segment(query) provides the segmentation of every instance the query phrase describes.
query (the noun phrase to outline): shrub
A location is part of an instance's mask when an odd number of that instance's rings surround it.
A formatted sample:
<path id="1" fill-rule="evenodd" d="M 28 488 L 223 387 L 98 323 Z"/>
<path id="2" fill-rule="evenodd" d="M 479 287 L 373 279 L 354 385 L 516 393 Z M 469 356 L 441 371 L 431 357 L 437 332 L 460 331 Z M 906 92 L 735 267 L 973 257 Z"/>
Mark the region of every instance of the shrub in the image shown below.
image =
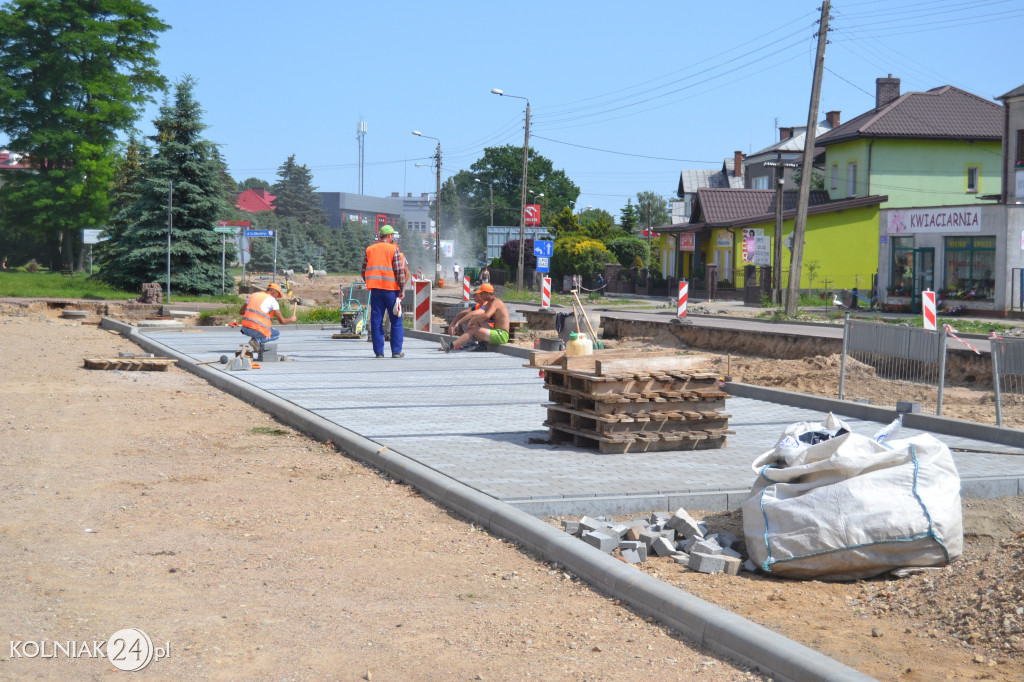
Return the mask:
<path id="1" fill-rule="evenodd" d="M 650 257 L 650 248 L 647 241 L 633 236 L 624 236 L 608 240 L 605 244 L 606 248 L 615 256 L 617 262 L 625 267 L 643 267 Z"/>
<path id="2" fill-rule="evenodd" d="M 598 273 L 602 272 L 611 255 L 607 248 L 601 242 L 585 237 L 567 237 L 555 241 L 553 261 L 557 261 L 556 267 L 561 274 L 578 274 L 587 279 L 593 279 Z"/>

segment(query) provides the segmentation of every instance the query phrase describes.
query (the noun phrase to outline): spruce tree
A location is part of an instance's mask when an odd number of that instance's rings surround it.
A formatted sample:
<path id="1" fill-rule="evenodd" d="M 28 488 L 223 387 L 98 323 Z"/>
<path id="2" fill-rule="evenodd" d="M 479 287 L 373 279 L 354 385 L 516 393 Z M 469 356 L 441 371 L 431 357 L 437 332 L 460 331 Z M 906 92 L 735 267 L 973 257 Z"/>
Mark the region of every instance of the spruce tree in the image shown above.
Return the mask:
<path id="1" fill-rule="evenodd" d="M 297 165 L 294 153 L 279 168 L 277 174 L 280 180 L 271 187 L 271 193 L 276 195 L 275 206 L 277 207 L 275 213 L 282 218 L 296 218 L 300 224 L 307 227 L 324 225 L 325 219 L 320 198 L 315 192 L 317 188 L 311 185 L 312 177 L 310 169 L 304 165 Z"/>
<path id="2" fill-rule="evenodd" d="M 221 290 L 221 238 L 212 229 L 219 218 L 229 212 L 222 163 L 213 143 L 200 136 L 203 130 L 202 110 L 192 94 L 196 83 L 190 76 L 175 84 L 173 101 L 163 105 L 154 123 L 157 133 L 152 138 L 156 152 L 144 165 L 125 195 L 126 201 L 115 207 L 111 239 L 103 249 L 101 277 L 112 284 L 130 290 L 139 288 L 143 282 L 166 281 L 168 237 L 168 202 L 170 193 L 172 223 L 170 252 L 171 293 L 214 294 Z"/>

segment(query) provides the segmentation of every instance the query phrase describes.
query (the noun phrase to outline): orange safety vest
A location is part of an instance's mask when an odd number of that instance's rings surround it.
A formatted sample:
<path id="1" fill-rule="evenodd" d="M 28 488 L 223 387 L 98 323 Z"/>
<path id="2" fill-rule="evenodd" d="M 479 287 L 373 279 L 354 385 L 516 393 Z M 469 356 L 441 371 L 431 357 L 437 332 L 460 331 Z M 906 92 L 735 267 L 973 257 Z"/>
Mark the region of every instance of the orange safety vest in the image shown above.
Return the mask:
<path id="1" fill-rule="evenodd" d="M 399 287 L 393 268 L 393 259 L 398 246 L 392 243 L 379 242 L 368 247 L 366 251 L 367 265 L 364 277 L 368 289 L 380 289 L 398 291 Z"/>
<path id="2" fill-rule="evenodd" d="M 241 325 L 248 328 L 255 330 L 267 337 L 271 336 L 272 317 L 262 312 L 261 306 L 266 298 L 273 298 L 271 295 L 264 292 L 256 292 L 251 295 L 246 304 L 245 313 Z"/>
<path id="3" fill-rule="evenodd" d="M 485 308 L 485 304 L 476 303 L 473 309 L 475 311 Z M 493 329 L 495 324 L 491 318 L 487 320 L 489 327 Z"/>

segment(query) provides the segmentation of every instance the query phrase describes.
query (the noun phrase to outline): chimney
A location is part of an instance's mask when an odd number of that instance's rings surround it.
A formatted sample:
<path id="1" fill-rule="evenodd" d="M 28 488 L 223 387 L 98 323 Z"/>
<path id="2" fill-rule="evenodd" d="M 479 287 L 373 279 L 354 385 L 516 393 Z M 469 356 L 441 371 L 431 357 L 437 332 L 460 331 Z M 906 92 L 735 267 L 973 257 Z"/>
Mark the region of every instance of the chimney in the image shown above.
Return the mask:
<path id="1" fill-rule="evenodd" d="M 738 178 L 742 176 L 742 162 L 745 155 L 740 151 L 734 151 L 734 176 Z"/>
<path id="2" fill-rule="evenodd" d="M 890 73 L 887 78 L 880 78 L 876 79 L 876 108 L 881 108 L 896 99 L 900 96 L 900 78 L 893 78 Z"/>
<path id="3" fill-rule="evenodd" d="M 789 139 L 793 137 L 793 127 L 780 127 L 779 130 L 780 142 Z"/>
<path id="4" fill-rule="evenodd" d="M 837 128 L 840 124 L 840 111 L 835 111 L 826 112 L 826 120 L 827 126 L 831 129 Z"/>
<path id="5" fill-rule="evenodd" d="M 396 198 L 400 196 L 398 192 L 392 192 L 391 195 L 392 198 Z"/>

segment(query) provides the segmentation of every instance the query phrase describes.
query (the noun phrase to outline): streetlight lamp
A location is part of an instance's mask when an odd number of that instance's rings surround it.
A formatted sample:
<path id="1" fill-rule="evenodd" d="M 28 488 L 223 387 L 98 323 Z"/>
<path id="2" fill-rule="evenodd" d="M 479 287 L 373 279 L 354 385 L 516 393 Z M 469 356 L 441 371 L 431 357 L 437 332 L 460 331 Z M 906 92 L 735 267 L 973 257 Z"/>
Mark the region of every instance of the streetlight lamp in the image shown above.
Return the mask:
<path id="1" fill-rule="evenodd" d="M 435 156 L 436 168 L 436 213 L 435 236 L 435 272 L 434 285 L 440 288 L 441 278 L 440 239 L 441 233 L 441 198 L 440 194 L 441 186 L 441 147 L 439 138 L 424 135 L 419 131 L 413 130 L 412 134 L 416 136 L 425 137 L 437 141 Z"/>
<path id="2" fill-rule="evenodd" d="M 526 100 L 525 121 L 525 130 L 523 160 L 523 172 L 521 192 L 521 214 L 516 285 L 518 289 L 523 290 L 524 251 L 525 237 L 526 203 L 528 158 L 530 118 L 530 103 L 527 97 L 505 94 L 501 89 L 493 88 L 490 93 L 498 95 Z"/>
<path id="3" fill-rule="evenodd" d="M 536 193 L 530 189 L 529 193 L 533 196 L 533 200 L 536 201 L 541 208 L 543 203 L 541 200 L 546 195 L 543 193 Z M 541 217 L 538 213 L 538 221 L 540 222 Z"/>
<path id="4" fill-rule="evenodd" d="M 490 217 L 490 225 L 493 226 L 494 224 L 494 215 L 493 192 L 493 182 L 484 182 L 479 179 L 473 179 L 477 183 L 484 184 L 488 185 L 489 189 Z"/>

